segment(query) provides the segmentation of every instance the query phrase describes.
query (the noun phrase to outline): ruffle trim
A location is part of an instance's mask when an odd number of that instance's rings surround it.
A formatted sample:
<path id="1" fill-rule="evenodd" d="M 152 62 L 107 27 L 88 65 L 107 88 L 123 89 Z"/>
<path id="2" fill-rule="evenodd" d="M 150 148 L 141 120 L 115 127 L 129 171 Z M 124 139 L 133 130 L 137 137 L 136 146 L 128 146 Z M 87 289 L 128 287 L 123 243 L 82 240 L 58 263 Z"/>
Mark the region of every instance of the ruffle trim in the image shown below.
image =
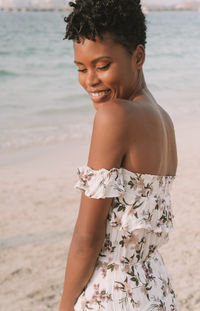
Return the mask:
<path id="1" fill-rule="evenodd" d="M 171 199 L 169 195 L 165 194 L 163 202 L 159 202 L 157 208 L 156 207 L 158 198 L 153 196 L 144 197 L 137 193 L 136 189 L 134 194 L 134 190 L 127 187 L 127 181 L 122 173 L 121 169 L 113 168 L 109 170 L 103 168 L 99 170 L 95 170 L 85 165 L 78 168 L 77 174 L 79 179 L 73 188 L 85 191 L 86 196 L 97 199 L 104 198 L 119 197 L 120 202 L 125 205 L 125 210 L 122 212 L 117 212 L 117 219 L 116 221 L 115 215 L 116 213 L 112 213 L 110 221 L 110 225 L 124 231 L 132 232 L 139 229 L 144 229 L 149 231 L 153 231 L 157 233 L 168 232 L 174 231 L 173 224 L 173 220 L 174 216 L 171 207 Z"/>
<path id="2" fill-rule="evenodd" d="M 159 223 L 154 225 L 146 222 L 146 221 L 142 219 L 136 220 L 134 222 L 133 217 L 131 220 L 126 217 L 126 215 L 124 215 L 121 226 L 119 228 L 120 231 L 130 232 L 130 233 L 135 231 L 143 229 L 148 231 L 150 232 L 161 233 L 165 232 L 168 233 L 174 231 L 174 229 L 172 221 L 171 221 L 167 224 L 159 224 Z"/>
<path id="3" fill-rule="evenodd" d="M 95 199 L 110 197 L 124 197 L 128 204 L 134 201 L 134 195 L 139 196 L 146 197 L 161 194 L 167 196 L 170 192 L 172 184 L 176 176 L 161 176 L 148 174 L 144 174 L 134 173 L 129 171 L 124 168 L 112 168 L 109 170 L 102 168 L 98 170 L 95 170 L 86 165 L 83 165 L 77 169 L 78 178 L 79 178 L 78 182 L 75 184 L 74 188 L 79 189 L 85 191 L 85 195 L 91 198 L 97 198 Z"/>
<path id="4" fill-rule="evenodd" d="M 145 207 L 142 211 L 142 215 L 138 215 L 138 218 L 133 215 L 129 215 L 129 211 L 125 211 L 121 219 L 121 223 L 118 230 L 123 231 L 134 232 L 135 230 L 144 229 L 151 232 L 160 233 L 164 232 L 168 233 L 174 231 L 173 222 L 174 215 L 173 215 L 171 211 L 171 207 L 168 207 L 168 215 L 164 223 L 163 221 L 164 213 L 158 213 L 155 209 L 155 207 L 151 213 L 150 214 L 146 208 Z M 149 217 L 145 216 L 149 213 Z"/>
<path id="5" fill-rule="evenodd" d="M 125 192 L 124 184 L 123 175 L 118 172 L 120 171 L 116 168 L 112 168 L 111 170 L 107 170 L 103 168 L 99 170 L 94 170 L 87 166 L 80 166 L 77 173 L 79 179 L 73 188 L 85 191 L 85 195 L 91 198 L 99 199 L 100 198 L 118 197 L 122 196 Z"/>

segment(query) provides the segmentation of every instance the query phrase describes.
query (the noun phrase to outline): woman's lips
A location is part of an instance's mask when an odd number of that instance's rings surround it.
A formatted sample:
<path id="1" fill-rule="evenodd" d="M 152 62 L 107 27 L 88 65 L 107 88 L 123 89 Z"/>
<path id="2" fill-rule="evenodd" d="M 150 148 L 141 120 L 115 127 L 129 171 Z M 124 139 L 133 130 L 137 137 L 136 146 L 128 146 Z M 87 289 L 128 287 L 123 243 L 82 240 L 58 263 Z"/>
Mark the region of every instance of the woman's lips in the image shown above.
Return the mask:
<path id="1" fill-rule="evenodd" d="M 91 96 L 92 101 L 96 103 L 101 102 L 107 99 L 107 98 L 111 92 L 111 91 L 109 88 L 108 90 L 104 90 L 92 92 L 89 92 L 90 98 Z"/>

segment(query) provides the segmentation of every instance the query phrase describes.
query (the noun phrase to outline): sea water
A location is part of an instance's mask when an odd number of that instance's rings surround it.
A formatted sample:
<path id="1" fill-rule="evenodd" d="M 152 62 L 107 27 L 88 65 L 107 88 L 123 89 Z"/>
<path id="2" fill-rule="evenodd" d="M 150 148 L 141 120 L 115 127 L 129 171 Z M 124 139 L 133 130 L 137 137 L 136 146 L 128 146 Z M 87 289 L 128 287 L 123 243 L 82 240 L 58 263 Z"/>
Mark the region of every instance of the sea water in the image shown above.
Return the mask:
<path id="1" fill-rule="evenodd" d="M 73 62 L 73 46 L 71 41 L 63 40 L 65 32 L 64 13 L 52 12 L 24 12 L 8 13 L 0 12 L 0 152 L 8 151 L 40 145 L 49 144 L 70 139 L 81 139 L 91 135 L 92 123 L 95 110 L 89 97 L 79 84 L 77 70 Z M 200 12 L 150 12 L 147 16 L 148 31 L 147 35 L 146 58 L 144 70 L 147 85 L 159 104 L 168 111 L 174 121 L 180 122 L 184 119 L 192 120 L 200 118 Z"/>

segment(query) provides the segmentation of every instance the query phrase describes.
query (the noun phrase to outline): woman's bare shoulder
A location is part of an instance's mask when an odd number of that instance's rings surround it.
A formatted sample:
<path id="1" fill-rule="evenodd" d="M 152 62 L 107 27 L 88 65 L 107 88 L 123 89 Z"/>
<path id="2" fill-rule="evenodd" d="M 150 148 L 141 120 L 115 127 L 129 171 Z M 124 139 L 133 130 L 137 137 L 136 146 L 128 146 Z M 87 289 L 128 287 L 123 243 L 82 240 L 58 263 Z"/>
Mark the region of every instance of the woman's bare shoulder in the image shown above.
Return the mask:
<path id="1" fill-rule="evenodd" d="M 115 112 L 122 113 L 126 111 L 126 108 L 128 101 L 123 99 L 114 99 L 110 101 L 102 104 L 97 111 L 97 113 L 111 113 Z"/>
<path id="2" fill-rule="evenodd" d="M 100 107 L 97 111 L 94 118 L 94 123 L 93 125 L 94 131 L 96 127 L 97 128 L 101 129 L 101 132 L 105 134 L 105 130 L 117 134 L 124 134 L 125 136 L 125 133 L 128 128 L 127 117 L 128 115 L 126 110 L 120 100 L 115 100 L 113 101 L 107 102 Z M 107 135 L 109 134 L 108 132 Z"/>
<path id="3" fill-rule="evenodd" d="M 115 99 L 115 100 L 107 102 L 100 107 L 97 111 L 95 117 L 96 118 L 109 119 L 115 121 L 122 121 L 120 122 L 126 121 L 126 126 L 131 113 L 132 117 L 137 111 L 137 104 L 133 102 L 127 100 L 121 99 Z"/>
<path id="4" fill-rule="evenodd" d="M 121 138 L 127 147 L 129 145 L 130 139 L 134 141 L 134 136 L 136 137 L 138 134 L 139 123 L 141 127 L 140 115 L 141 113 L 138 108 L 138 103 L 134 103 L 134 102 L 122 99 L 118 99 L 111 101 L 104 104 L 97 110 L 94 121 L 94 128 L 108 129 L 107 131 L 111 132 L 115 135 Z M 105 133 L 105 130 L 102 131 Z"/>
<path id="5" fill-rule="evenodd" d="M 95 115 L 92 134 L 89 154 L 88 161 L 88 165 L 93 168 L 98 169 L 102 167 L 109 169 L 113 167 L 120 167 L 123 158 L 126 152 L 128 144 L 128 140 L 127 139 L 129 127 L 127 123 L 127 118 L 126 114 L 121 107 L 118 102 L 106 102 L 106 104 L 101 106 L 97 111 Z"/>

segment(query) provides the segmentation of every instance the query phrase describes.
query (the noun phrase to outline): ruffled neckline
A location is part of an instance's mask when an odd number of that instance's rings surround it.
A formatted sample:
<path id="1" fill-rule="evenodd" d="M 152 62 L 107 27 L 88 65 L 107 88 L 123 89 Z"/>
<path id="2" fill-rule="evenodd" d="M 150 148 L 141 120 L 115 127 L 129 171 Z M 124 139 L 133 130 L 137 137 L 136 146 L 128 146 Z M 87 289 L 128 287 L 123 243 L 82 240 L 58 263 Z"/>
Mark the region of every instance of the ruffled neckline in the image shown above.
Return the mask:
<path id="1" fill-rule="evenodd" d="M 83 191 L 84 191 L 86 196 L 96 199 L 112 198 L 117 198 L 111 207 L 116 208 L 110 217 L 120 217 L 120 224 L 114 220 L 113 224 L 119 226 L 119 230 L 132 231 L 138 229 L 144 228 L 158 232 L 171 230 L 170 224 L 172 215 L 171 204 L 171 199 L 170 192 L 173 181 L 176 176 L 170 175 L 142 174 L 130 171 L 122 167 L 118 168 L 104 169 L 106 168 L 93 169 L 87 165 L 83 165 L 78 168 L 78 181 L 74 187 Z"/>
<path id="2" fill-rule="evenodd" d="M 104 171 L 108 173 L 116 170 L 122 171 L 130 175 L 139 176 L 148 176 L 156 178 L 174 179 L 175 179 L 177 175 L 161 175 L 155 174 L 143 173 L 135 172 L 128 170 L 127 169 L 122 167 L 118 168 L 112 168 L 109 170 L 105 168 L 95 169 L 92 168 L 87 165 L 82 165 L 83 168 L 86 168 L 96 172 L 100 171 Z"/>
<path id="3" fill-rule="evenodd" d="M 141 173 L 136 173 L 128 170 L 122 167 L 118 168 L 105 169 L 107 168 L 93 169 L 86 164 L 77 168 L 77 172 L 79 179 L 75 187 L 85 191 L 85 194 L 90 197 L 99 198 L 124 196 L 124 198 L 128 200 L 127 202 L 132 201 L 136 195 L 145 197 L 161 195 L 162 194 L 166 195 L 170 194 L 171 186 L 173 183 L 176 176 L 170 175 L 161 175 Z"/>

